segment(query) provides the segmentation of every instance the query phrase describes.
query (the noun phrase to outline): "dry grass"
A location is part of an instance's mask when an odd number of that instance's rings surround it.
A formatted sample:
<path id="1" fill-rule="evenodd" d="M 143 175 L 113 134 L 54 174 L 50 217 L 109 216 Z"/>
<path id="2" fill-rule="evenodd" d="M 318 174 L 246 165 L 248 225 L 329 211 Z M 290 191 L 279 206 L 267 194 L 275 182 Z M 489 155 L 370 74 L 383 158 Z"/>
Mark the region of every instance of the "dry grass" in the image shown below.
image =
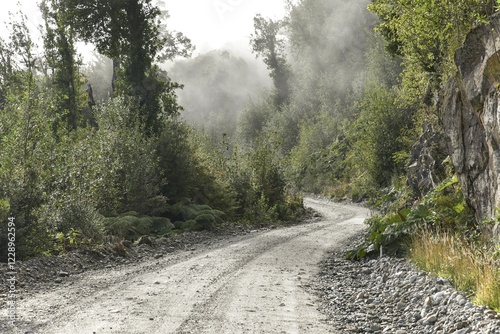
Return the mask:
<path id="1" fill-rule="evenodd" d="M 445 233 L 434 234 L 428 231 L 424 231 L 413 238 L 411 245 L 410 258 L 421 268 L 438 276 L 450 279 L 456 288 L 471 294 L 477 304 L 486 305 L 500 312 L 500 269 L 490 256 L 474 247 L 461 236 Z"/>

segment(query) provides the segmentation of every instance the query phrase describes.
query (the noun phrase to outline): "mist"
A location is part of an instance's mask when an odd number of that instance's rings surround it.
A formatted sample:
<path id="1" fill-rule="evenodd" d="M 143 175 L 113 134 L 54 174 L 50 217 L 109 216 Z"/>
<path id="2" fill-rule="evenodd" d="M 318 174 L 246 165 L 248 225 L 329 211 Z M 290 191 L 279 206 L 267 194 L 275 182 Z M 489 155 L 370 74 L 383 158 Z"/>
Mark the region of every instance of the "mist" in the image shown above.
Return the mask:
<path id="1" fill-rule="evenodd" d="M 184 88 L 178 91 L 178 100 L 184 109 L 181 113 L 181 117 L 191 124 L 195 125 L 211 133 L 215 133 L 232 135 L 236 129 L 236 124 L 250 97 L 255 96 L 271 86 L 271 82 L 264 64 L 249 53 L 244 53 L 238 49 L 215 50 L 199 55 L 192 59 L 176 61 L 168 72 L 173 81 L 183 84 Z"/>
<path id="2" fill-rule="evenodd" d="M 295 76 L 294 84 L 296 93 L 301 92 L 303 94 L 296 94 L 295 102 L 302 104 L 307 102 L 325 106 L 332 103 L 332 99 L 344 99 L 349 95 L 360 91 L 366 79 L 366 53 L 373 35 L 373 25 L 376 17 L 367 10 L 368 0 L 347 1 L 337 0 L 333 1 L 329 0 L 305 0 L 292 9 L 290 16 L 291 61 Z"/>

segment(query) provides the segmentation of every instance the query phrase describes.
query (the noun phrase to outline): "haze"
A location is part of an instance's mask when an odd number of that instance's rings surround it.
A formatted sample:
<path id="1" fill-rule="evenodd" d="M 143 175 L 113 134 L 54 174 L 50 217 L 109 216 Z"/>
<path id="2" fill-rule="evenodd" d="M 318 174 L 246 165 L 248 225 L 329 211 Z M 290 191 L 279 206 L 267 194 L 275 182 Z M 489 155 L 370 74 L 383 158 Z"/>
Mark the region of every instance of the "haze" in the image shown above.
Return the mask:
<path id="1" fill-rule="evenodd" d="M 258 12 L 270 18 L 282 18 L 285 13 L 285 0 L 182 0 L 165 0 L 159 2 L 162 8 L 168 10 L 170 17 L 167 23 L 168 28 L 174 30 L 182 32 L 191 39 L 197 48 L 196 54 L 202 53 L 229 45 L 235 45 L 247 47 L 249 35 L 253 32 L 253 18 Z M 21 10 L 28 16 L 30 29 L 34 32 L 41 21 L 41 16 L 37 5 L 38 1 L 32 0 L 19 0 Z M 8 11 L 15 12 L 19 8 L 16 1 L 3 1 L 0 13 L 0 22 L 8 21 Z M 3 25 L 0 30 L 4 35 L 5 31 Z"/>

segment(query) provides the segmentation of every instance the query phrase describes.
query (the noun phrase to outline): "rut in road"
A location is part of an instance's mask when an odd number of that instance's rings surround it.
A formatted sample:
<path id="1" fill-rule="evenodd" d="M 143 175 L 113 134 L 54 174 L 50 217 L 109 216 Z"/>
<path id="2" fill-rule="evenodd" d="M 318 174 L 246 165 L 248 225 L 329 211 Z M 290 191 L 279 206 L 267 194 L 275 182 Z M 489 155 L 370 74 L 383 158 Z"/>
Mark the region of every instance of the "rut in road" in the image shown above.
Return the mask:
<path id="1" fill-rule="evenodd" d="M 122 333 L 313 333 L 333 333 L 315 307 L 316 298 L 308 293 L 304 288 L 317 272 L 319 263 L 327 251 L 343 246 L 347 239 L 364 229 L 363 221 L 368 215 L 368 210 L 354 206 L 336 204 L 320 199 L 307 198 L 304 203 L 324 215 L 320 221 L 287 228 L 255 233 L 249 236 L 235 238 L 212 249 L 199 250 L 193 253 L 183 253 L 128 268 L 91 272 L 80 275 L 69 285 L 51 291 L 34 294 L 18 304 L 19 315 L 24 321 L 24 325 L 18 328 L 19 332 L 60 334 L 75 333 L 89 334 Z"/>

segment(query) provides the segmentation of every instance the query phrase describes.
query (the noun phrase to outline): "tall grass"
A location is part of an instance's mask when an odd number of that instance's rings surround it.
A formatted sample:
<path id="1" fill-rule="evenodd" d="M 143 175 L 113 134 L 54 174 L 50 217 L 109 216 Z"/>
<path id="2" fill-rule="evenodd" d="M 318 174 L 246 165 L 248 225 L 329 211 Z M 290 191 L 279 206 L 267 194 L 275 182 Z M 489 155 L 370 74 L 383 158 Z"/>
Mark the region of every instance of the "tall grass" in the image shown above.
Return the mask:
<path id="1" fill-rule="evenodd" d="M 410 257 L 415 264 L 424 270 L 445 278 L 449 279 L 457 289 L 467 292 L 472 296 L 475 303 L 488 306 L 500 312 L 500 269 L 498 265 L 494 260 L 492 255 L 484 252 L 478 247 L 473 245 L 460 235 L 442 232 L 438 233 L 428 231 L 424 231 L 414 236 L 411 242 Z"/>

